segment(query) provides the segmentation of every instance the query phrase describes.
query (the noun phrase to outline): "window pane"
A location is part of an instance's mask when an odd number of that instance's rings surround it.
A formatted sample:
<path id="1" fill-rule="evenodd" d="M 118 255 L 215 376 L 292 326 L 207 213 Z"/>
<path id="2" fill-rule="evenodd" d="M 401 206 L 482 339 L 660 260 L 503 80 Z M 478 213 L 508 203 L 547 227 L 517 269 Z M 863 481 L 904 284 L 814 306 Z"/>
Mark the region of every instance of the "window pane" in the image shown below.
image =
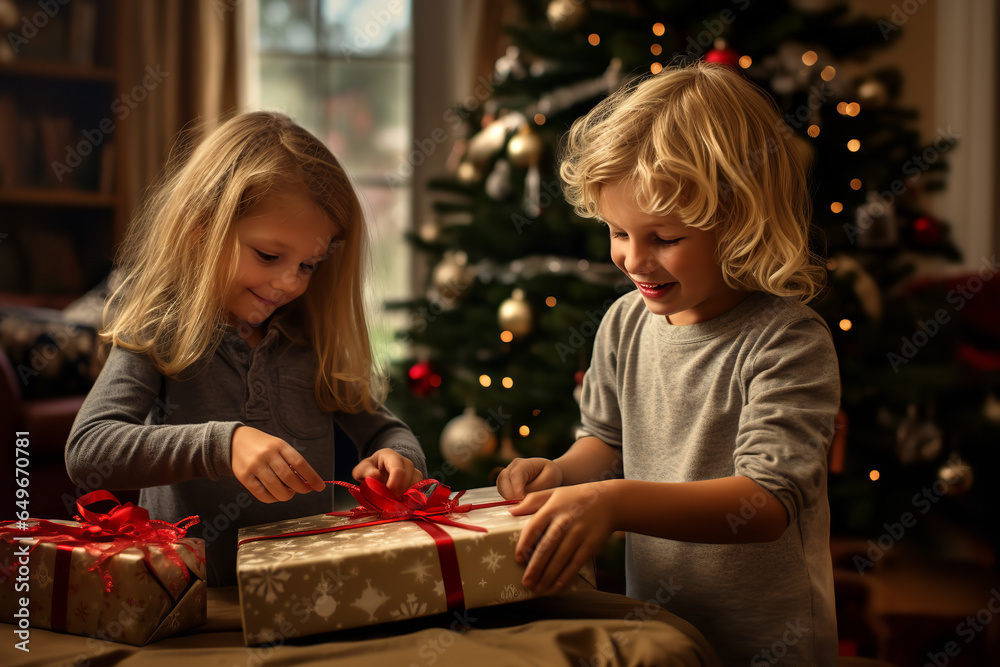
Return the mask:
<path id="1" fill-rule="evenodd" d="M 346 57 L 403 56 L 411 53 L 410 18 L 410 2 L 406 0 L 322 0 L 321 10 L 324 29 L 324 47 L 330 55 Z"/>
<path id="2" fill-rule="evenodd" d="M 281 51 L 293 53 L 312 53 L 317 49 L 315 20 L 317 0 L 259 0 L 259 48 L 263 51 Z"/>
<path id="3" fill-rule="evenodd" d="M 361 195 L 370 226 L 371 252 L 374 266 L 368 284 L 367 296 L 373 307 L 371 332 L 373 344 L 384 360 L 402 354 L 394 335 L 406 317 L 403 312 L 387 313 L 382 310 L 382 304 L 387 300 L 403 300 L 409 297 L 410 252 L 403 233 L 408 230 L 410 215 L 409 205 L 411 190 L 407 187 L 388 188 L 384 187 L 361 188 Z"/>
<path id="4" fill-rule="evenodd" d="M 269 56 L 260 60 L 260 103 L 262 108 L 287 112 L 297 122 L 323 140 L 324 130 L 316 101 L 316 93 L 319 83 L 319 67 L 315 59 L 281 56 Z"/>
<path id="5" fill-rule="evenodd" d="M 326 65 L 324 107 L 326 134 L 323 138 L 332 151 L 344 160 L 356 177 L 365 181 L 386 183 L 386 174 L 394 174 L 398 178 L 399 167 L 406 153 L 410 135 L 410 65 L 406 63 L 352 61 L 349 65 L 335 61 L 328 61 Z"/>

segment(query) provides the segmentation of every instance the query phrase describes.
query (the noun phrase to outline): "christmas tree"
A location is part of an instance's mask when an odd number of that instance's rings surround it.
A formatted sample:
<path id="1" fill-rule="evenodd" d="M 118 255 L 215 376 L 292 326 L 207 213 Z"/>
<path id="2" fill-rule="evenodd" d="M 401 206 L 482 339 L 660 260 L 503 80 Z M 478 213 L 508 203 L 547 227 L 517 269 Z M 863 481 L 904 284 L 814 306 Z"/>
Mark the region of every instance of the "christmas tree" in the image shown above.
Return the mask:
<path id="1" fill-rule="evenodd" d="M 899 106 L 902 77 L 893 69 L 876 70 L 851 80 L 839 69 L 894 41 L 900 28 L 889 20 L 851 16 L 845 3 L 829 1 L 751 3 L 737 0 L 634 0 L 624 3 L 555 0 L 522 3 L 519 22 L 507 28 L 513 44 L 495 65 L 493 98 L 478 109 L 455 108 L 469 131 L 457 170 L 434 181 L 436 220 L 412 235 L 412 243 L 433 268 L 423 298 L 389 305 L 410 314 L 402 337 L 412 355 L 396 363 L 391 407 L 421 435 L 432 475 L 457 489 L 491 484 L 496 471 L 514 456 L 559 456 L 573 441 L 579 413 L 575 398 L 601 315 L 632 285 L 609 261 L 607 232 L 600 224 L 576 217 L 562 198 L 557 173 L 558 141 L 574 121 L 621 84 L 685 60 L 701 58 L 733 67 L 771 94 L 791 130 L 813 154 L 815 251 L 828 258 L 829 290 L 811 305 L 829 322 L 841 362 L 843 402 L 831 458 L 831 502 L 835 531 L 870 536 L 912 503 L 913 494 L 928 487 L 940 491 L 937 505 L 974 520 L 983 506 L 970 490 L 973 468 L 991 464 L 985 443 L 999 438 L 995 397 L 1000 355 L 987 344 L 962 347 L 969 323 L 945 325 L 961 308 L 939 313 L 973 286 L 938 284 L 922 287 L 912 280 L 915 257 L 959 260 L 946 224 L 925 212 L 925 193 L 944 186 L 945 154 L 955 140 L 941 135 L 925 145 L 912 126 L 917 112 Z"/>

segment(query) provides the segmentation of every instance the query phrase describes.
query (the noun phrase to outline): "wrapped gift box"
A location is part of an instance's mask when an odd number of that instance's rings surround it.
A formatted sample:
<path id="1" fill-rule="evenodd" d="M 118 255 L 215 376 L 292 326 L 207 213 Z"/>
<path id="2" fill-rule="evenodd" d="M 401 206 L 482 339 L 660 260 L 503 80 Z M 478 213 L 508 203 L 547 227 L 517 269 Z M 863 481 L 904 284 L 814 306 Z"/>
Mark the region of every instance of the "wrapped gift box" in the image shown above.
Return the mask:
<path id="1" fill-rule="evenodd" d="M 4 572 L 0 576 L 0 620 L 16 625 L 15 633 L 25 625 L 136 645 L 154 642 L 205 622 L 207 602 L 204 540 L 177 536 L 184 532 L 165 528 L 177 528 L 164 522 L 152 529 L 153 541 L 137 544 L 134 536 L 104 530 L 87 523 L 27 519 L 25 528 L 16 528 L 9 521 L 0 540 L 0 563 L 4 564 Z M 95 539 L 89 542 L 81 538 L 80 528 L 89 526 Z M 30 630 L 17 639 L 30 638 Z M 42 536 L 26 537 L 32 533 L 43 532 Z M 67 531 L 66 535 L 55 536 L 62 529 Z"/>
<path id="2" fill-rule="evenodd" d="M 521 529 L 530 517 L 514 517 L 506 504 L 444 515 L 448 521 L 484 528 L 485 532 L 434 523 L 447 537 L 432 537 L 421 520 L 401 520 L 322 533 L 330 528 L 373 522 L 371 517 L 353 518 L 321 515 L 240 529 L 237 562 L 240 602 L 245 642 L 250 645 L 360 626 L 523 600 L 536 595 L 521 585 L 524 567 L 516 562 L 514 552 Z M 493 487 L 468 491 L 459 501 L 461 505 L 492 504 L 503 500 Z M 589 589 L 595 586 L 593 568 L 588 566 L 566 590 Z M 267 539 L 293 532 L 296 536 Z"/>

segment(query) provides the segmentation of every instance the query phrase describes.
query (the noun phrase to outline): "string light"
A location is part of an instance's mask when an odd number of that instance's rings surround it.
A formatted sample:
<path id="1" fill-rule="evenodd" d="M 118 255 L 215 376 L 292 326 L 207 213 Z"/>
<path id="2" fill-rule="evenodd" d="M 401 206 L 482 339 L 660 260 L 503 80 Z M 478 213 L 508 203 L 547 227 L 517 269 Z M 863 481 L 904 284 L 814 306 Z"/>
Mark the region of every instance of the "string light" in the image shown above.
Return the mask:
<path id="1" fill-rule="evenodd" d="M 815 51 L 809 50 L 803 54 L 802 59 L 803 64 L 807 66 L 811 66 L 815 64 L 818 60 L 818 56 Z"/>
<path id="2" fill-rule="evenodd" d="M 545 302 L 548 307 L 553 307 L 557 304 L 557 300 L 555 296 L 550 296 L 546 298 Z"/>
<path id="3" fill-rule="evenodd" d="M 869 474 L 869 479 L 870 477 L 871 481 L 876 481 L 880 478 L 880 474 L 878 470 L 872 470 Z"/>
<path id="4" fill-rule="evenodd" d="M 658 74 L 661 70 L 662 72 L 662 64 L 658 62 L 654 62 L 650 67 L 650 70 L 652 74 Z"/>
<path id="5" fill-rule="evenodd" d="M 738 61 L 741 68 L 746 69 L 750 67 L 752 63 L 752 59 L 749 55 L 745 55 L 740 57 L 739 61 Z"/>
<path id="6" fill-rule="evenodd" d="M 850 187 L 856 191 L 861 189 L 862 185 L 862 180 L 855 178 L 850 181 Z"/>
<path id="7" fill-rule="evenodd" d="M 484 374 L 479 376 L 479 381 L 482 387 L 490 387 L 492 382 L 491 379 L 488 375 Z"/>
<path id="8" fill-rule="evenodd" d="M 509 377 L 505 377 L 502 379 L 502 383 L 503 387 L 508 389 L 512 388 L 513 384 L 513 379 Z"/>
<path id="9" fill-rule="evenodd" d="M 847 144 L 848 150 L 852 152 L 857 152 L 860 148 L 860 141 L 857 139 L 851 139 Z"/>
<path id="10" fill-rule="evenodd" d="M 513 335 L 511 331 L 506 330 L 500 333 L 500 338 L 502 342 L 509 343 L 513 340 Z"/>
<path id="11" fill-rule="evenodd" d="M 530 433 L 530 428 L 526 425 L 521 425 L 518 430 L 519 434 L 523 437 L 527 437 Z"/>
<path id="12" fill-rule="evenodd" d="M 830 207 L 831 211 L 836 214 L 842 212 L 843 208 L 843 204 L 840 202 L 833 202 Z"/>
<path id="13" fill-rule="evenodd" d="M 839 323 L 839 328 L 845 332 L 851 330 L 853 325 L 850 319 L 842 319 Z"/>
<path id="14" fill-rule="evenodd" d="M 651 45 L 650 50 L 651 54 L 655 56 L 659 56 L 662 52 L 662 46 L 655 43 Z"/>
<path id="15" fill-rule="evenodd" d="M 847 115 L 852 117 L 856 117 L 860 112 L 861 107 L 859 103 L 855 102 L 850 102 L 852 103 L 847 104 Z"/>
<path id="16" fill-rule="evenodd" d="M 832 66 L 826 66 L 821 72 L 820 77 L 825 81 L 831 81 L 835 77 L 836 73 L 836 69 Z"/>
<path id="17" fill-rule="evenodd" d="M 545 115 L 541 113 L 537 113 L 534 117 L 534 122 L 539 126 L 543 125 L 546 121 Z"/>
<path id="18" fill-rule="evenodd" d="M 665 31 L 665 25 L 659 22 L 653 25 L 652 30 L 653 34 L 657 36 L 662 36 Z"/>
<path id="19" fill-rule="evenodd" d="M 820 129 L 818 125 L 812 124 L 814 125 L 810 125 L 807 131 L 808 136 L 815 138 L 820 135 Z"/>
<path id="20" fill-rule="evenodd" d="M 846 102 L 842 101 L 837 104 L 836 110 L 842 115 L 848 115 L 848 103 Z"/>
<path id="21" fill-rule="evenodd" d="M 532 415 L 534 416 L 538 416 L 541 414 L 541 410 L 539 409 L 535 409 L 532 411 Z"/>
<path id="22" fill-rule="evenodd" d="M 597 46 L 600 42 L 600 37 L 597 33 L 593 33 L 588 36 L 588 40 L 589 44 L 593 46 Z"/>

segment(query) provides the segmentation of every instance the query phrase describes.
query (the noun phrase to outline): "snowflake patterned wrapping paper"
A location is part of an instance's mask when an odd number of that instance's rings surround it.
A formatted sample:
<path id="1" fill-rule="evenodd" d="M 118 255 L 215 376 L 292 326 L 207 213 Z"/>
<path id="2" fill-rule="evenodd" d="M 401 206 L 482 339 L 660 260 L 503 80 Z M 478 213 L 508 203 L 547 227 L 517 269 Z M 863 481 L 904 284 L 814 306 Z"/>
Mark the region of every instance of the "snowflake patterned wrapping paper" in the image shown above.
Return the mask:
<path id="1" fill-rule="evenodd" d="M 27 616 L 30 626 L 136 645 L 154 642 L 205 622 L 207 603 L 204 540 L 182 537 L 174 540 L 170 545 L 186 566 L 186 571 L 169 558 L 160 545 L 148 545 L 149 558 L 136 546 L 123 550 L 105 560 L 100 567 L 114 583 L 108 592 L 101 572 L 91 569 L 101 555 L 82 547 L 43 541 L 37 545 L 35 539 L 11 542 L 0 540 L 0 561 L 5 568 L 14 565 L 14 571 L 0 582 L 0 621 L 17 624 L 16 614 L 24 615 L 21 598 L 28 597 Z M 27 591 L 17 589 L 23 555 L 28 549 Z M 59 521 L 60 526 L 81 526 L 77 522 Z"/>
<path id="2" fill-rule="evenodd" d="M 422 616 L 428 616 L 449 611 L 438 547 L 434 539 L 413 520 L 318 534 L 247 542 L 240 545 L 236 559 L 245 643 L 250 645 Z M 446 515 L 450 521 L 487 528 L 486 533 L 445 525 L 439 526 L 454 542 L 465 608 L 483 607 L 527 599 L 536 596 L 520 584 L 524 569 L 513 556 L 519 533 L 529 517 L 513 517 L 506 505 Z M 362 523 L 366 520 L 320 515 L 240 529 L 239 540 Z M 503 500 L 493 487 L 469 490 L 460 500 L 462 506 L 489 503 Z M 590 589 L 595 585 L 593 568 L 589 565 L 566 590 Z"/>

